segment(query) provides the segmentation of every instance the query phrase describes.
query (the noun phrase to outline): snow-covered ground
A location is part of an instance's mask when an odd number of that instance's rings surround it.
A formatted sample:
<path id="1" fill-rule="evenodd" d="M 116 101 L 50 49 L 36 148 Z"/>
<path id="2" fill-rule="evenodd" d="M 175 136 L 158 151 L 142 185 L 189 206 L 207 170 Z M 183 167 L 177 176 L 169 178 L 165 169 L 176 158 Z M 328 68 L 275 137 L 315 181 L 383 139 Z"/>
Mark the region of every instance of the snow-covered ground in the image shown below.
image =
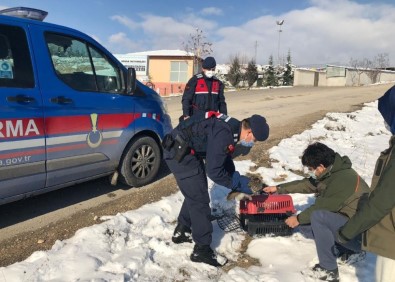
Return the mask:
<path id="1" fill-rule="evenodd" d="M 73 238 L 56 242 L 51 250 L 35 252 L 28 259 L 0 269 L 0 281 L 14 282 L 19 281 L 203 281 L 264 281 L 268 282 L 313 281 L 303 276 L 300 271 L 318 262 L 313 241 L 305 238 L 298 232 L 289 237 L 255 237 L 248 247 L 247 253 L 252 257 L 259 259 L 260 265 L 247 268 L 235 267 L 226 273 L 221 269 L 202 264 L 192 263 L 189 259 L 193 244 L 172 244 L 171 238 L 183 197 L 180 192 L 159 201 L 125 213 L 102 218 L 102 223 L 79 230 Z M 280 184 L 276 180 L 281 179 L 285 182 L 301 178 L 290 171 L 303 169 L 299 158 L 305 148 L 310 142 L 319 141 L 326 144 L 342 155 L 348 155 L 353 162 L 353 166 L 369 184 L 376 160 L 381 151 L 387 148 L 390 134 L 385 128 L 381 116 L 377 110 L 377 102 L 365 104 L 362 110 L 351 113 L 330 113 L 323 119 L 315 123 L 312 128 L 290 138 L 282 140 L 279 145 L 271 149 L 272 168 L 257 167 L 249 160 L 236 162 L 237 169 L 244 175 L 248 172 L 259 173 L 267 184 Z M 214 221 L 214 230 L 212 247 L 231 260 L 236 260 L 240 254 L 240 247 L 246 233 L 240 230 L 224 233 Z M 341 282 L 362 281 L 369 282 L 374 280 L 375 255 L 369 253 L 366 259 L 352 266 L 344 265 L 339 266 Z M 227 189 L 209 181 L 213 208 L 237 209 L 237 201 L 226 201 Z M 295 208 L 300 211 L 313 201 L 313 195 L 293 194 Z"/>

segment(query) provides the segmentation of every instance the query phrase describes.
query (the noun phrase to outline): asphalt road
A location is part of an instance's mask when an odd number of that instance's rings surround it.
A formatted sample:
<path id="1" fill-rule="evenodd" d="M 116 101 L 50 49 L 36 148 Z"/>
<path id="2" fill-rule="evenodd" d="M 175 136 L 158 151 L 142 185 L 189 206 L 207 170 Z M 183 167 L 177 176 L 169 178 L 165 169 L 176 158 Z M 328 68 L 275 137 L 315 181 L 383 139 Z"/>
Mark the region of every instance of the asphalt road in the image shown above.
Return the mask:
<path id="1" fill-rule="evenodd" d="M 234 117 L 241 119 L 257 113 L 265 116 L 272 129 L 285 128 L 290 121 L 302 120 L 304 116 L 312 115 L 321 116 L 327 112 L 345 112 L 352 111 L 365 102 L 374 101 L 394 84 L 381 85 L 360 87 L 299 87 L 226 92 L 226 99 L 228 106 L 228 113 Z M 134 189 L 123 185 L 111 186 L 107 178 L 102 178 L 96 180 L 55 191 L 46 194 L 0 206 L 0 242 L 23 232 L 34 231 L 53 222 L 67 218 L 72 218 L 76 213 L 123 197 L 132 193 Z M 176 125 L 178 118 L 182 113 L 181 108 L 181 96 L 176 97 L 164 97 L 174 125 Z M 168 171 L 162 170 L 156 183 L 168 175 Z"/>
<path id="2" fill-rule="evenodd" d="M 393 84 L 382 84 L 382 85 L 355 87 L 300 87 L 278 88 L 259 90 L 254 90 L 232 91 L 225 94 L 228 107 L 228 114 L 236 118 L 241 119 L 255 113 L 265 116 L 271 126 L 283 125 L 289 118 L 296 118 L 318 112 L 344 112 L 350 110 L 350 106 L 372 101 L 383 95 L 386 90 L 390 88 Z M 168 106 L 168 110 L 172 117 L 173 127 L 182 113 L 181 106 L 181 96 L 164 98 Z"/>

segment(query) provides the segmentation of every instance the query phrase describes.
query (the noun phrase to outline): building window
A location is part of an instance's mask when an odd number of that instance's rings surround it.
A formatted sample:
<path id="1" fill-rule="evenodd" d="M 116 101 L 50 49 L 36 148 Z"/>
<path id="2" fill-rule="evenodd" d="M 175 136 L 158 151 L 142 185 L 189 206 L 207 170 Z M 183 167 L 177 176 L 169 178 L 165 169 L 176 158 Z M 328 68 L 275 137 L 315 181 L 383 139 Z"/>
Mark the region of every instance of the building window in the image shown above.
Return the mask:
<path id="1" fill-rule="evenodd" d="M 187 62 L 183 61 L 173 61 L 171 62 L 170 81 L 173 82 L 179 82 L 186 83 L 188 78 L 188 66 Z"/>

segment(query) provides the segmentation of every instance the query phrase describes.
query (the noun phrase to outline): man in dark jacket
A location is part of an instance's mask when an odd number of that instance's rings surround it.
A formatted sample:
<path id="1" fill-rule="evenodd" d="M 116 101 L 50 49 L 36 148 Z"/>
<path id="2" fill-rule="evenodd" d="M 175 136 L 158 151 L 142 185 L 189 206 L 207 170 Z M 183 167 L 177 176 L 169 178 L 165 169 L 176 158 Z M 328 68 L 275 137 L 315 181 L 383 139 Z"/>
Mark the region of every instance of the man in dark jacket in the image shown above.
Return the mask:
<path id="1" fill-rule="evenodd" d="M 262 190 L 268 193 L 272 193 L 277 192 L 282 194 L 295 193 L 315 193 L 316 197 L 315 203 L 300 213 L 296 216 L 291 216 L 286 220 L 286 224 L 292 228 L 303 225 L 305 231 L 310 228 L 313 234 L 319 260 L 319 264 L 315 265 L 312 271 L 308 270 L 306 274 L 327 281 L 338 281 L 339 276 L 336 259 L 337 259 L 337 251 L 335 247 L 335 236 L 332 234 L 351 217 L 355 214 L 361 199 L 366 199 L 369 192 L 369 187 L 353 168 L 350 159 L 346 156 L 341 156 L 325 145 L 318 142 L 310 145 L 305 149 L 302 158 L 302 164 L 309 169 L 310 178 L 294 181 L 276 186 L 269 186 Z"/>
<path id="2" fill-rule="evenodd" d="M 255 114 L 249 118 L 239 121 L 228 116 L 212 112 L 210 117 L 200 118 L 198 114 L 182 122 L 169 134 L 165 137 L 162 143 L 164 148 L 164 157 L 170 170 L 174 175 L 180 190 L 185 198 L 178 217 L 178 222 L 171 241 L 178 243 L 192 242 L 190 235 L 195 243 L 194 250 L 190 257 L 192 261 L 205 263 L 215 266 L 221 266 L 226 263 L 226 259 L 220 260 L 211 248 L 212 236 L 212 231 L 210 201 L 208 190 L 207 176 L 216 183 L 233 190 L 241 190 L 240 174 L 236 171 L 232 158 L 232 154 L 235 144 L 240 141 L 243 146 L 251 146 L 257 141 L 263 141 L 267 139 L 269 134 L 269 127 L 264 117 Z M 206 164 L 202 161 L 206 158 Z"/>
<path id="3" fill-rule="evenodd" d="M 362 244 L 362 248 L 367 251 L 377 254 L 376 269 L 376 281 L 395 281 L 395 185 L 395 154 L 394 150 L 395 146 L 395 87 L 393 87 L 379 99 L 378 108 L 384 119 L 387 128 L 392 134 L 389 144 L 389 148 L 382 152 L 376 163 L 371 186 L 372 191 L 367 202 L 361 208 L 338 232 L 338 240 L 342 243 L 347 243 L 351 239 L 363 232 Z"/>
<path id="4" fill-rule="evenodd" d="M 212 57 L 207 57 L 202 63 L 202 72 L 193 76 L 188 82 L 185 88 L 182 99 L 183 118 L 185 119 L 197 113 L 198 112 L 217 111 L 223 114 L 227 114 L 227 106 L 225 100 L 223 83 L 217 78 L 214 75 L 216 67 L 216 60 Z"/>

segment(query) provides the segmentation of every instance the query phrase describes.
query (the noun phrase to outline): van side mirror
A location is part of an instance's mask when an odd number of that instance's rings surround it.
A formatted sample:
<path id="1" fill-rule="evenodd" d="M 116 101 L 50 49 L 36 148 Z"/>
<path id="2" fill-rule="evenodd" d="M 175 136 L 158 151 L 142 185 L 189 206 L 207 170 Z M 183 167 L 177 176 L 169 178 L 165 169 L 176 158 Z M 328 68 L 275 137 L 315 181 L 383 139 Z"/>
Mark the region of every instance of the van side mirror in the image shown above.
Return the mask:
<path id="1" fill-rule="evenodd" d="M 136 72 L 134 68 L 128 68 L 126 82 L 126 92 L 127 94 L 131 94 L 135 92 L 136 88 Z"/>

